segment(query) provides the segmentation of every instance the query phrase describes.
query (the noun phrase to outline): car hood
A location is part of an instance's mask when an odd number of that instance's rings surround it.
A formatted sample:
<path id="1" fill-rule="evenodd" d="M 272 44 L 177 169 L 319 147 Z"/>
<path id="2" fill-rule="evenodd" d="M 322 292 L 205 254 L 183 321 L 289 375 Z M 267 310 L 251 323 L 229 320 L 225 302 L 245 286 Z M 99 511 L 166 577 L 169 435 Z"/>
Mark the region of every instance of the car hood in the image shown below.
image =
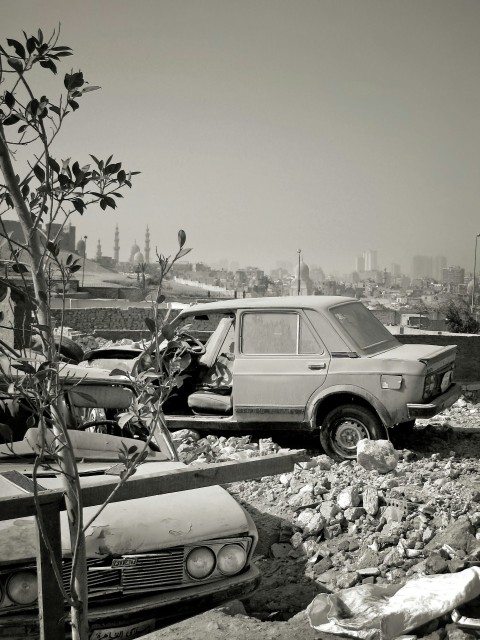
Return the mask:
<path id="1" fill-rule="evenodd" d="M 206 540 L 243 534 L 249 531 L 248 519 L 242 507 L 220 485 L 109 504 L 86 531 L 87 558 L 95 558 L 112 554 L 145 553 L 167 548 Z M 0 522 L 0 565 L 20 561 L 29 561 L 35 558 L 36 525 L 33 517 Z M 154 462 L 144 464 L 137 470 L 136 475 L 181 468 L 186 466 L 179 462 Z M 66 513 L 62 511 L 61 518 L 63 556 L 71 555 L 70 540 Z M 0 476 L 0 498 L 24 493 L 4 477 Z M 82 477 L 82 484 L 92 484 L 110 480 L 112 476 L 97 475 L 101 467 L 98 463 L 95 468 L 95 475 Z M 44 489 L 60 488 L 60 477 L 38 479 Z M 94 515 L 98 507 L 84 508 L 84 523 Z"/>

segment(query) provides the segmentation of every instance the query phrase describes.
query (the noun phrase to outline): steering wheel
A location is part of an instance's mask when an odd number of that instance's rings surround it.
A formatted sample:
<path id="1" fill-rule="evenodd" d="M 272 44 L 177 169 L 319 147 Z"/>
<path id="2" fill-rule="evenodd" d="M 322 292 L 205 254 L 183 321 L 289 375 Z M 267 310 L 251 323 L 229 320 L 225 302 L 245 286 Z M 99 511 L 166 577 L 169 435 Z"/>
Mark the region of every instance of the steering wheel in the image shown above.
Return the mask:
<path id="1" fill-rule="evenodd" d="M 191 335 L 186 333 L 182 335 L 182 341 L 187 343 L 188 347 L 188 351 L 195 355 L 199 356 L 204 354 L 206 350 L 204 344 L 199 340 Z"/>

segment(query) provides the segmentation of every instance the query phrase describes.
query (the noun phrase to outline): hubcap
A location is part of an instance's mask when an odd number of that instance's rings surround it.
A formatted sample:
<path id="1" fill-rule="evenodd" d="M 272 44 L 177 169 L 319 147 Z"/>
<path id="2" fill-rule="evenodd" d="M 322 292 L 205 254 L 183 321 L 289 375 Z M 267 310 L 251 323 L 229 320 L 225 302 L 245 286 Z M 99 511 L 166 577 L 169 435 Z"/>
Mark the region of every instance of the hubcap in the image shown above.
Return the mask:
<path id="1" fill-rule="evenodd" d="M 343 419 L 336 427 L 333 441 L 334 447 L 338 453 L 344 457 L 351 458 L 356 457 L 356 448 L 359 440 L 366 438 L 370 438 L 369 432 L 363 423 L 355 419 Z"/>

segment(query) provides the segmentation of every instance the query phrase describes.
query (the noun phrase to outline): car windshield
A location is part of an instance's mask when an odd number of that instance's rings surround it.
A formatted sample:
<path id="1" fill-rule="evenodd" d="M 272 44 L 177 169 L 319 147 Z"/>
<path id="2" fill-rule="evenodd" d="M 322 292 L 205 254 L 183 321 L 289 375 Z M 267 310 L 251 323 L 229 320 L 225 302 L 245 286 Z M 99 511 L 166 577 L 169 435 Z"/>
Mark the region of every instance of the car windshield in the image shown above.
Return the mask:
<path id="1" fill-rule="evenodd" d="M 395 339 L 392 335 L 376 317 L 360 302 L 356 303 L 354 302 L 333 307 L 329 310 L 335 318 L 361 351 L 368 353 L 374 353 L 388 348 L 396 343 Z"/>

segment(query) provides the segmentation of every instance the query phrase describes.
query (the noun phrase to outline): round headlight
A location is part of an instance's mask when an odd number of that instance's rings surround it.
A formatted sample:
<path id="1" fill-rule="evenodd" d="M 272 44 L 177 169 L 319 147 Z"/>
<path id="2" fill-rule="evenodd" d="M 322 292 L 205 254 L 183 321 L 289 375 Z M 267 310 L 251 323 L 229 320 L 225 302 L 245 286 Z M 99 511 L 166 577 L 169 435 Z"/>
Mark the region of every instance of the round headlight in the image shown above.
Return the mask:
<path id="1" fill-rule="evenodd" d="M 205 578 L 211 574 L 215 567 L 215 556 L 212 550 L 207 547 L 197 547 L 190 552 L 186 561 L 186 568 L 190 576 L 195 579 L 201 579 Z"/>
<path id="2" fill-rule="evenodd" d="M 232 575 L 238 573 L 245 566 L 246 560 L 246 552 L 239 544 L 228 544 L 223 546 L 217 556 L 218 569 L 225 575 Z"/>
<path id="3" fill-rule="evenodd" d="M 34 603 L 37 599 L 38 594 L 37 577 L 33 571 L 20 571 L 13 574 L 9 577 L 6 589 L 8 596 L 14 603 L 22 605 L 28 605 Z"/>

